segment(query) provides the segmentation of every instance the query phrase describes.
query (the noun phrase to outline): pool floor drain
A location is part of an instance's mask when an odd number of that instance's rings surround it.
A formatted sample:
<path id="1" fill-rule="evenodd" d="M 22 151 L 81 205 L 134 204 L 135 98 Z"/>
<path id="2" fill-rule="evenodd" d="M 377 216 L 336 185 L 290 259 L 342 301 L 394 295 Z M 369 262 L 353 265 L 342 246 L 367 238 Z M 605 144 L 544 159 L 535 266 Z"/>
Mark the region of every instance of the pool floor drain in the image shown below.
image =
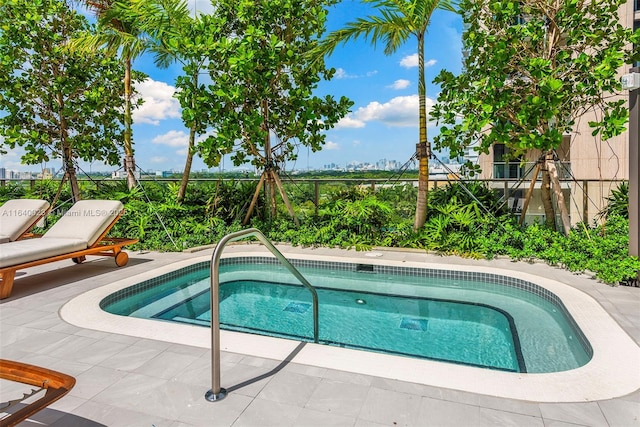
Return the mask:
<path id="1" fill-rule="evenodd" d="M 285 311 L 301 314 L 306 312 L 311 306 L 310 304 L 306 303 L 291 302 L 282 310 Z"/>
<path id="2" fill-rule="evenodd" d="M 428 320 L 426 319 L 403 317 L 401 321 L 400 328 L 404 329 L 420 331 L 426 331 L 428 328 Z"/>

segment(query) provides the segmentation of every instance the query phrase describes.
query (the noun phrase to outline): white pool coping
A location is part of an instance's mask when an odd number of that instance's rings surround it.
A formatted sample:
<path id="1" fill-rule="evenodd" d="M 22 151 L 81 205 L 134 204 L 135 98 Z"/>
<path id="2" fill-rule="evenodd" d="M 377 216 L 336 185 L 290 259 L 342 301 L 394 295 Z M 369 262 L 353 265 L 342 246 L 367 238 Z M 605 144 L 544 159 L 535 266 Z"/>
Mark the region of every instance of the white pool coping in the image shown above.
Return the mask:
<path id="1" fill-rule="evenodd" d="M 577 369 L 554 373 L 512 373 L 441 362 L 307 343 L 290 362 L 344 371 L 505 398 L 539 402 L 580 402 L 602 400 L 623 396 L 640 388 L 640 348 L 595 299 L 585 293 L 561 282 L 525 273 L 490 267 L 453 265 L 425 262 L 396 261 L 369 257 L 367 264 L 466 271 L 497 274 L 516 278 L 537 284 L 558 296 L 581 329 L 593 348 L 593 357 L 587 364 Z M 116 291 L 199 262 L 210 261 L 210 255 L 169 264 L 95 289 L 75 297 L 61 308 L 60 315 L 67 322 L 82 328 L 205 348 L 211 348 L 210 328 L 109 314 L 99 308 L 100 301 Z M 221 350 L 236 353 L 279 360 L 284 360 L 299 345 L 298 341 L 221 330 L 220 334 Z M 351 262 L 348 258 L 343 257 L 288 253 L 286 258 L 338 262 Z M 263 256 L 254 252 L 235 252 L 222 257 Z M 220 385 L 225 386 L 223 374 Z"/>

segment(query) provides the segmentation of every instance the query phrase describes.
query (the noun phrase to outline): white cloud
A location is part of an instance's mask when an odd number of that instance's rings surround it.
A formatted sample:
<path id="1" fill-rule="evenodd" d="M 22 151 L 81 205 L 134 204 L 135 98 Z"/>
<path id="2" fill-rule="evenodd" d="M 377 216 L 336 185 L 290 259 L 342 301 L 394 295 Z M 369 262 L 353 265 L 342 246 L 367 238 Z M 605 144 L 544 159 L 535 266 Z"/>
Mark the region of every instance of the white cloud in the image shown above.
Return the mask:
<path id="1" fill-rule="evenodd" d="M 21 157 L 26 153 L 22 147 L 18 146 L 12 149 L 8 149 L 5 145 L 4 149 L 8 152 L 5 154 L 0 154 L 0 166 L 8 170 L 15 170 L 19 171 L 26 170 L 31 170 L 32 166 L 27 167 L 21 163 Z M 4 142 L 3 137 L 0 137 L 0 143 Z"/>
<path id="2" fill-rule="evenodd" d="M 326 141 L 323 147 L 323 149 L 328 150 L 338 150 L 340 149 L 339 144 L 336 143 L 332 141 Z"/>
<path id="3" fill-rule="evenodd" d="M 337 68 L 335 73 L 334 76 L 337 79 L 342 79 L 357 78 L 357 76 L 348 74 L 343 68 Z"/>
<path id="4" fill-rule="evenodd" d="M 363 121 L 355 119 L 353 116 L 353 114 L 349 114 L 341 119 L 335 126 L 336 129 L 347 128 L 362 128 L 366 125 Z"/>
<path id="5" fill-rule="evenodd" d="M 361 128 L 365 127 L 367 122 L 371 122 L 376 121 L 381 122 L 391 127 L 418 127 L 418 117 L 419 99 L 418 95 L 412 95 L 410 96 L 401 96 L 393 98 L 385 103 L 374 101 L 365 106 L 358 109 L 342 119 L 336 124 L 336 129 L 345 128 Z M 426 99 L 427 115 L 434 104 L 433 100 L 427 97 Z"/>
<path id="6" fill-rule="evenodd" d="M 171 130 L 164 134 L 156 136 L 152 139 L 152 143 L 157 144 L 164 145 L 172 147 L 186 147 L 188 144 L 188 134 L 182 131 Z"/>
<path id="7" fill-rule="evenodd" d="M 163 82 L 147 79 L 135 86 L 139 94 L 145 101 L 142 106 L 133 112 L 133 120 L 135 124 L 145 123 L 159 125 L 160 120 L 181 118 L 180 107 L 178 100 L 172 97 L 175 91 L 174 87 Z"/>
<path id="8" fill-rule="evenodd" d="M 395 81 L 392 85 L 386 86 L 388 87 L 397 90 L 405 89 L 409 86 L 411 82 L 408 80 L 404 79 L 400 79 Z"/>
<path id="9" fill-rule="evenodd" d="M 406 96 L 396 97 L 385 103 L 380 103 L 376 101 L 370 103 L 365 107 L 359 108 L 354 114 L 355 119 L 365 122 L 375 121 L 379 121 L 389 126 L 404 127 L 412 127 L 418 125 L 418 115 L 419 99 L 417 94 L 410 96 Z M 433 105 L 433 101 L 427 98 L 427 107 L 428 109 Z"/>
<path id="10" fill-rule="evenodd" d="M 408 68 L 417 67 L 418 65 L 418 53 L 403 57 L 405 58 L 401 58 L 400 65 L 403 67 Z"/>
<path id="11" fill-rule="evenodd" d="M 354 79 L 364 77 L 370 77 L 375 76 L 378 72 L 377 70 L 369 71 L 362 75 L 349 74 L 347 71 L 342 68 L 337 68 L 335 73 L 334 76 L 336 79 Z"/>
<path id="12" fill-rule="evenodd" d="M 410 68 L 418 67 L 418 63 L 419 59 L 417 52 L 416 54 L 408 55 L 401 59 L 400 63 L 401 67 Z M 426 69 L 427 68 L 435 65 L 438 62 L 434 59 L 429 59 L 431 60 L 426 60 L 424 65 Z"/>

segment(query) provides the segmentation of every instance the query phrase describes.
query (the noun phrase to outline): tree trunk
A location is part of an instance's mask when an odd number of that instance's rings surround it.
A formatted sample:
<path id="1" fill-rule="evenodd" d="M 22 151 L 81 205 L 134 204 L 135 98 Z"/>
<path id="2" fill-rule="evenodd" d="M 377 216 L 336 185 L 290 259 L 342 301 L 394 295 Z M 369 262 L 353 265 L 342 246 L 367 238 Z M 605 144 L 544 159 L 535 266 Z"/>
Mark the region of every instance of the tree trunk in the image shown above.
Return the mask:
<path id="1" fill-rule="evenodd" d="M 135 163 L 132 139 L 132 112 L 131 97 L 132 93 L 131 76 L 131 58 L 127 57 L 125 60 L 125 68 L 124 87 L 125 91 L 124 98 L 125 105 L 124 120 L 124 149 L 125 157 L 124 166 L 127 177 L 127 183 L 129 190 L 133 189 L 137 184 L 134 172 L 135 172 Z"/>
<path id="2" fill-rule="evenodd" d="M 525 217 L 534 189 L 541 167 L 541 163 L 542 162 L 538 161 L 535 167 L 529 189 L 528 189 L 525 197 L 523 206 L 519 222 L 520 226 L 524 223 Z"/>
<path id="3" fill-rule="evenodd" d="M 196 121 L 194 120 L 190 127 L 190 131 L 188 145 L 187 157 L 182 177 L 181 185 L 178 194 L 177 199 L 180 204 L 183 201 L 186 193 L 194 153 L 193 153 L 195 145 L 196 129 Z M 197 72 L 191 75 L 192 83 L 194 88 L 198 88 L 198 76 Z M 191 98 L 191 108 L 195 111 L 195 93 Z"/>
<path id="4" fill-rule="evenodd" d="M 418 41 L 419 76 L 418 83 L 419 105 L 419 142 L 416 147 L 419 165 L 418 190 L 414 227 L 416 231 L 422 227 L 426 221 L 427 213 L 429 174 L 429 163 L 430 149 L 427 137 L 426 91 L 424 64 L 424 34 L 418 34 Z"/>
<path id="5" fill-rule="evenodd" d="M 551 196 L 550 177 L 545 162 L 545 166 L 542 173 L 541 197 L 545 213 L 545 225 L 550 228 L 554 230 L 556 229 L 555 224 L 555 210 L 554 210 Z"/>
<path id="6" fill-rule="evenodd" d="M 428 153 L 428 147 L 424 144 L 417 144 L 416 148 L 418 157 L 419 165 L 418 188 L 416 211 L 414 223 L 414 231 L 419 230 L 426 222 L 428 198 L 429 172 L 429 166 L 428 162 L 429 158 Z"/>
<path id="7" fill-rule="evenodd" d="M 195 142 L 195 125 L 191 127 L 190 131 L 187 156 L 180 187 L 177 196 L 177 200 L 180 204 L 184 200 L 186 193 L 187 187 L 189 180 L 190 171 L 192 166 L 193 153 Z"/>
<path id="8" fill-rule="evenodd" d="M 267 184 L 269 203 L 269 211 L 270 215 L 269 219 L 272 220 L 276 218 L 277 212 L 276 190 L 275 185 L 275 181 L 272 174 L 272 170 L 268 170 Z"/>
<path id="9" fill-rule="evenodd" d="M 283 186 L 278 174 L 276 171 L 271 171 L 276 185 L 277 186 L 284 203 L 290 215 L 293 219 L 296 226 L 300 226 L 299 220 L 295 214 L 294 210 L 286 193 Z"/>
<path id="10" fill-rule="evenodd" d="M 251 215 L 253 211 L 259 195 L 263 186 L 265 179 L 265 174 L 264 172 L 261 176 L 255 191 L 251 202 L 246 215 L 242 223 L 242 225 L 246 225 L 248 222 Z"/>
<path id="11" fill-rule="evenodd" d="M 75 171 L 75 166 L 73 163 L 73 151 L 68 139 L 68 133 L 64 108 L 65 108 L 65 102 L 62 93 L 58 92 L 56 96 L 59 110 L 59 135 L 61 147 L 62 149 L 63 163 L 65 169 L 65 173 L 69 181 L 71 190 L 72 202 L 75 203 L 81 199 L 79 187 Z"/>
<path id="12" fill-rule="evenodd" d="M 547 155 L 546 161 L 548 172 L 552 186 L 553 191 L 556 197 L 557 207 L 560 214 L 564 234 L 568 235 L 571 229 L 571 225 L 569 216 L 557 171 L 555 160 L 552 155 Z"/>
<path id="13" fill-rule="evenodd" d="M 70 185 L 72 198 L 72 202 L 75 203 L 81 199 L 78 181 L 75 171 L 75 167 L 73 163 L 73 159 L 71 147 L 64 141 L 63 152 L 63 163 L 65 168 L 65 172 L 69 181 Z"/>

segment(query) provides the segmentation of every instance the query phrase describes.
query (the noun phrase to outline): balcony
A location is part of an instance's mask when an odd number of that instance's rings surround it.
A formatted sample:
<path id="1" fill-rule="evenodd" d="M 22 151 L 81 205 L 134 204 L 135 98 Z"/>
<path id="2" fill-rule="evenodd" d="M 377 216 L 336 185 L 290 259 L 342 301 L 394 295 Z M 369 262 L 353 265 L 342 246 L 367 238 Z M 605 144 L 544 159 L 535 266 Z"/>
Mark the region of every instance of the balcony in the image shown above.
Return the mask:
<path id="1" fill-rule="evenodd" d="M 532 179 L 535 163 L 531 162 L 524 163 L 514 162 L 493 162 L 493 179 L 508 179 L 513 180 L 528 179 L 528 180 Z M 571 179 L 571 173 L 570 162 L 559 162 L 557 167 L 559 179 Z"/>

